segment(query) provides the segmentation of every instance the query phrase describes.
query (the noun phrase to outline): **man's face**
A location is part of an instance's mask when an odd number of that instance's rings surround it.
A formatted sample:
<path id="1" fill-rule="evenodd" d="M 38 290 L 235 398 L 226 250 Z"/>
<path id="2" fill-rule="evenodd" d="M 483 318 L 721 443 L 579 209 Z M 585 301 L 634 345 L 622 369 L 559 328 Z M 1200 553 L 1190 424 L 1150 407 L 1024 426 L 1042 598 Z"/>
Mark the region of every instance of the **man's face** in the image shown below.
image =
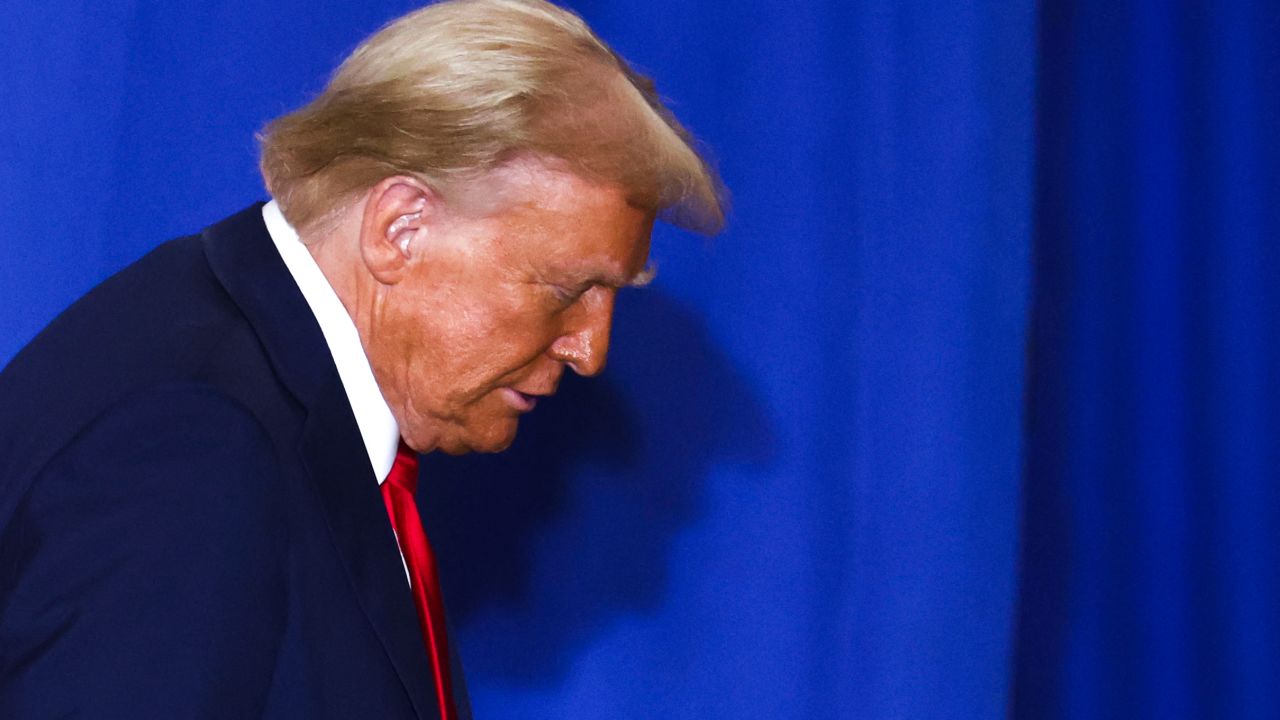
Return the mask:
<path id="1" fill-rule="evenodd" d="M 533 409 L 538 397 L 554 393 L 566 365 L 582 375 L 596 375 L 605 364 L 614 304 L 618 288 L 637 282 L 646 267 L 653 214 L 629 205 L 620 189 L 589 182 L 576 176 L 535 167 L 505 181 L 506 200 L 492 213 L 433 211 L 412 239 L 413 250 L 403 277 L 375 302 L 365 344 L 376 376 L 410 446 L 422 452 L 436 447 L 448 453 L 501 451 L 514 439 L 519 415 Z"/>

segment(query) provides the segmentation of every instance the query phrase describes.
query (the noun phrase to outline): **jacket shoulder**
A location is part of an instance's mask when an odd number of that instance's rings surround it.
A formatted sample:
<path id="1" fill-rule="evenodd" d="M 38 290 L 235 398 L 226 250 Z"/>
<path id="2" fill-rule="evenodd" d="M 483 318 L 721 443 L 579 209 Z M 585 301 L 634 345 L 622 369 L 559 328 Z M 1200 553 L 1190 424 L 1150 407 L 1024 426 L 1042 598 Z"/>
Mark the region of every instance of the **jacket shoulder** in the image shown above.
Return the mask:
<path id="1" fill-rule="evenodd" d="M 275 380 L 254 332 L 211 270 L 200 236 L 190 236 L 166 242 L 90 291 L 57 317 L 0 372 L 0 418 L 0 527 L 4 526 L 18 496 L 24 493 L 34 474 L 92 420 L 127 397 L 173 383 L 194 382 L 230 388 L 238 383 L 241 397 L 265 396 Z"/>

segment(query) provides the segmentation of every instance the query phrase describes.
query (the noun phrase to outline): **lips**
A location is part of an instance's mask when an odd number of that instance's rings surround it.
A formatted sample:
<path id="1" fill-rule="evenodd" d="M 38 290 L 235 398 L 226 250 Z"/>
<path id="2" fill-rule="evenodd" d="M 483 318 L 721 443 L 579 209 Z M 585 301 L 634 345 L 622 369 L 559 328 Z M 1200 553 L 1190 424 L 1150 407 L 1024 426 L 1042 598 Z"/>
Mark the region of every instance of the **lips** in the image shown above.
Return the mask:
<path id="1" fill-rule="evenodd" d="M 509 387 L 503 389 L 505 397 L 509 405 L 518 411 L 524 413 L 532 411 L 536 406 L 539 396 L 534 394 L 522 392 Z"/>
<path id="2" fill-rule="evenodd" d="M 517 391 L 516 392 L 528 405 L 528 409 L 531 410 L 536 406 L 538 400 L 537 396 Z"/>

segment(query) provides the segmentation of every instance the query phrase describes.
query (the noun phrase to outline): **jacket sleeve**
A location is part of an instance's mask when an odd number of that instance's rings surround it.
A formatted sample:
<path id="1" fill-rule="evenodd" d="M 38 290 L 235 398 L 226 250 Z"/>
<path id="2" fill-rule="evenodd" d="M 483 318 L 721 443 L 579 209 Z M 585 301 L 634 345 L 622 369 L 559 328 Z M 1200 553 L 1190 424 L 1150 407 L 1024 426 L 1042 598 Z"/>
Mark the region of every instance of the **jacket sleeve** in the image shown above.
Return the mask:
<path id="1" fill-rule="evenodd" d="M 276 455 L 264 429 L 245 408 L 207 387 L 184 385 L 151 390 L 123 401 L 92 422 L 36 477 L 0 541 L 10 564 L 0 595 L 0 718 L 232 718 L 261 716 L 284 627 L 286 555 Z"/>

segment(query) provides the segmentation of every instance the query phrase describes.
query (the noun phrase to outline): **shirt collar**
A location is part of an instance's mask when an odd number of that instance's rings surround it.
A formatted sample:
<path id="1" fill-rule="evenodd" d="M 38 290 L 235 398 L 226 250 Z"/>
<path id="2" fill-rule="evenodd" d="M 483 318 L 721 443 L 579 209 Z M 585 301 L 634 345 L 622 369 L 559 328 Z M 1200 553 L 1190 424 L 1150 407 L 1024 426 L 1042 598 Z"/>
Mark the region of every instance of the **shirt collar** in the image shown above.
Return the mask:
<path id="1" fill-rule="evenodd" d="M 360 340 L 356 326 L 317 263 L 283 215 L 273 199 L 263 207 L 262 214 L 268 232 L 287 268 L 303 295 L 323 333 L 351 407 L 372 467 L 379 483 L 384 482 L 393 465 L 399 441 L 398 425 L 377 384 Z"/>

